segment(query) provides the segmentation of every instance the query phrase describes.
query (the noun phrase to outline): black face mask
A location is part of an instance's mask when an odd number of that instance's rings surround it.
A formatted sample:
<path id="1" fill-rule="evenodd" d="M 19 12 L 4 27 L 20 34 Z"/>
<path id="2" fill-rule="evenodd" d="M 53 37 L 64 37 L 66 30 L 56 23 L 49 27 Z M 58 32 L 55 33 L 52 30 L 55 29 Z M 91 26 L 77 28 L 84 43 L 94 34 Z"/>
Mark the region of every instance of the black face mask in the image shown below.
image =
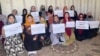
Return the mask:
<path id="1" fill-rule="evenodd" d="M 92 18 L 92 16 L 88 16 L 88 18 Z"/>
<path id="2" fill-rule="evenodd" d="M 45 11 L 45 8 L 42 8 L 42 11 Z"/>

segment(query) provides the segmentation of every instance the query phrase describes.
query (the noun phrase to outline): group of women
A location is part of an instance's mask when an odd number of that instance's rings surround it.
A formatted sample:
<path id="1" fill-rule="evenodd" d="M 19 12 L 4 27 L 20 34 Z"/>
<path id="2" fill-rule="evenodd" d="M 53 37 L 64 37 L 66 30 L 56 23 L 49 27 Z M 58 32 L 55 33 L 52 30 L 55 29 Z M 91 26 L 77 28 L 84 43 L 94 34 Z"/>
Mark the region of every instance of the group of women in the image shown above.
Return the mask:
<path id="1" fill-rule="evenodd" d="M 78 16 L 76 9 L 75 11 L 75 7 L 72 5 L 70 9 L 70 10 L 74 10 L 74 17 L 70 17 L 68 12 L 65 11 L 68 10 L 67 6 L 64 7 L 63 12 L 63 17 L 59 17 L 56 15 L 54 15 L 53 6 L 49 6 L 48 11 L 46 11 L 45 7 L 43 4 L 40 8 L 39 15 L 40 20 L 39 22 L 35 22 L 34 18 L 35 17 L 30 14 L 32 12 L 36 12 L 36 10 L 35 6 L 32 6 L 29 14 L 27 11 L 27 9 L 23 9 L 23 15 L 22 13 L 23 21 L 22 23 L 23 33 L 13 35 L 9 37 L 7 37 L 6 36 L 5 41 L 3 39 L 4 43 L 4 48 L 7 54 L 7 56 L 17 56 L 18 54 L 23 52 L 24 50 L 24 49 L 28 51 L 28 55 L 35 54 L 36 54 L 38 49 L 39 51 L 42 47 L 50 45 L 62 44 L 63 45 L 68 46 L 74 43 L 76 39 L 77 40 L 80 41 L 91 38 L 95 36 L 96 36 L 98 29 L 92 29 L 86 30 L 71 28 L 65 28 L 65 33 L 61 33 L 53 34 L 52 31 L 51 24 L 58 24 L 62 23 L 66 24 L 66 22 L 71 21 L 77 21 L 75 20 L 84 21 L 89 21 L 94 20 L 90 12 L 86 14 L 80 13 Z M 38 34 L 34 35 L 31 34 L 31 25 L 34 24 L 45 24 L 45 27 L 46 33 L 42 34 Z M 16 9 L 14 9 L 11 14 L 8 15 L 6 24 L 5 25 L 10 25 L 12 24 L 17 23 L 15 16 L 16 15 L 18 14 Z M 5 30 L 3 29 L 3 25 L 4 25 L 3 22 L 1 23 L 1 20 L 0 23 L 2 27 L 1 26 L 0 28 L 2 28 L 2 30 L 0 30 L 2 33 L 1 32 L 2 37 L 5 37 Z M 56 10 L 59 10 L 59 7 L 57 7 Z M 48 20 L 45 19 L 49 18 L 48 19 Z"/>

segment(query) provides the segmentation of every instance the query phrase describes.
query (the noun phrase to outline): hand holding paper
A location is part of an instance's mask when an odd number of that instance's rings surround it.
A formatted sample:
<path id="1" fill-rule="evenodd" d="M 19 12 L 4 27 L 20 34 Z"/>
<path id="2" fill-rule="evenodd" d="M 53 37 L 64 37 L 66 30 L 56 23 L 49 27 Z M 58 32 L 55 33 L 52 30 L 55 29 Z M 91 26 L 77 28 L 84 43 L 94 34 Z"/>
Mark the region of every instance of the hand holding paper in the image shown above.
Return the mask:
<path id="1" fill-rule="evenodd" d="M 15 34 L 22 33 L 23 29 L 22 31 L 22 27 L 20 23 L 14 23 L 16 24 L 12 24 L 10 25 L 4 26 L 5 34 L 6 37 L 8 37 Z"/>
<path id="2" fill-rule="evenodd" d="M 31 34 L 33 35 L 38 34 L 45 33 L 45 24 L 34 24 L 32 25 L 31 26 Z"/>

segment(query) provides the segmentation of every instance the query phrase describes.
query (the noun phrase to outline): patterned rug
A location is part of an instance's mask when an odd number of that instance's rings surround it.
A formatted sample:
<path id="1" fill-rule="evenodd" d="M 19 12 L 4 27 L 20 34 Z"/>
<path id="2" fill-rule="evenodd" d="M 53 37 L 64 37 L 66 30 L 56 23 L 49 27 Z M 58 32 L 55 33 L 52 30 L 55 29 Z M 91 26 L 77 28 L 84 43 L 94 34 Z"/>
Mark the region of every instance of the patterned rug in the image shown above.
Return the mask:
<path id="1" fill-rule="evenodd" d="M 75 52 L 77 49 L 78 51 L 78 45 L 75 43 L 71 44 L 73 45 L 67 46 L 66 46 L 59 44 L 51 46 L 51 49 L 56 52 L 59 53 L 65 54 L 63 53 L 67 54 Z"/>

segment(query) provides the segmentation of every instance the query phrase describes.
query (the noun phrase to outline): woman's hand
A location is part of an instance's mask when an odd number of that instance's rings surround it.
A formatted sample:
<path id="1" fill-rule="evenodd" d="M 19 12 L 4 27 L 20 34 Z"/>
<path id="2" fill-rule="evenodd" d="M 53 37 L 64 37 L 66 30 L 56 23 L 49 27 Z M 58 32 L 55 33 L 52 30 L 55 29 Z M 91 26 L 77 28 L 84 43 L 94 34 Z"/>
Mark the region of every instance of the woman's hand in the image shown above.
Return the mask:
<path id="1" fill-rule="evenodd" d="M 41 40 L 44 40 L 44 38 L 45 37 L 41 36 Z"/>
<path id="2" fill-rule="evenodd" d="M 33 40 L 36 41 L 37 40 L 37 36 L 33 37 Z"/>

